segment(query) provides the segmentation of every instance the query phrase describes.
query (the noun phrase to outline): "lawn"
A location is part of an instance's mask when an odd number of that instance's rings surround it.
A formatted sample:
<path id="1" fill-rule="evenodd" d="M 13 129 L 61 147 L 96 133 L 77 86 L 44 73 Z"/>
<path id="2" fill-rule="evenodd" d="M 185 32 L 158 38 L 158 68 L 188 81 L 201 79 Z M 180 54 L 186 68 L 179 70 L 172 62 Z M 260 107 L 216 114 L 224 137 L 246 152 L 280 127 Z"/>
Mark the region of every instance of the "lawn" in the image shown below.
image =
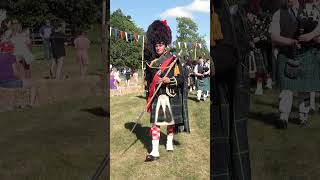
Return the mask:
<path id="1" fill-rule="evenodd" d="M 119 96 L 111 97 L 110 102 L 110 123 L 111 131 L 110 135 L 111 167 L 111 179 L 121 180 L 134 179 L 140 180 L 141 179 L 181 179 L 185 180 L 200 179 L 209 179 L 210 144 L 210 122 L 209 101 L 199 103 L 194 101 L 195 95 L 194 93 L 191 94 L 188 103 L 191 132 L 190 134 L 184 133 L 180 133 L 174 137 L 175 143 L 175 150 L 172 154 L 165 151 L 166 133 L 166 128 L 161 126 L 160 153 L 160 161 L 145 163 L 144 160 L 148 152 L 147 149 L 151 148 L 151 138 L 148 133 L 150 127 L 149 118 L 150 114 L 146 113 L 138 124 L 134 133 L 130 134 L 130 130 L 141 112 L 145 104 L 144 94 L 140 94 L 133 94 L 125 96 Z"/>
<path id="2" fill-rule="evenodd" d="M 71 180 L 90 179 L 95 172 L 103 157 L 106 152 L 106 113 L 103 108 L 105 105 L 105 98 L 101 97 L 89 97 L 80 99 L 71 99 L 67 101 L 59 103 L 41 106 L 30 110 L 12 111 L 0 113 L 1 120 L 0 123 L 0 151 L 1 155 L 0 162 L 0 179 L 7 180 Z"/>
<path id="3" fill-rule="evenodd" d="M 87 94 L 83 94 L 83 97 L 75 98 L 69 98 L 48 104 L 43 104 L 28 110 L 17 110 L 2 112 L 0 114 L 0 154 L 2 155 L 0 159 L 0 179 L 7 180 L 78 180 L 91 179 L 106 153 L 107 139 L 107 113 L 106 106 L 107 98 L 101 95 Z M 49 74 L 50 62 L 43 59 L 42 47 L 33 47 L 33 53 L 36 60 L 31 64 L 32 76 L 33 79 L 45 79 Z M 90 76 L 101 74 L 104 70 L 101 59 L 101 50 L 99 44 L 93 43 L 89 51 L 90 61 L 88 72 Z M 73 47 L 67 45 L 66 50 L 67 55 L 65 58 L 64 73 L 71 79 L 80 77 L 79 67 L 75 59 L 75 52 Z M 88 33 L 98 39 L 97 30 Z M 106 179 L 106 173 L 104 172 L 100 179 Z"/>
<path id="4" fill-rule="evenodd" d="M 275 90 L 270 91 L 265 91 L 265 94 L 261 96 L 256 96 L 252 95 L 251 100 L 251 112 L 248 126 L 249 130 L 248 131 L 250 146 L 250 151 L 253 180 L 310 180 L 319 179 L 320 173 L 320 136 L 319 132 L 320 128 L 320 117 L 318 113 L 314 113 L 310 115 L 310 123 L 305 127 L 300 127 L 298 123 L 297 119 L 289 120 L 288 129 L 286 130 L 277 129 L 274 124 L 279 115 L 278 110 L 278 97 L 279 91 Z M 298 112 L 297 103 L 295 100 L 293 111 Z"/>

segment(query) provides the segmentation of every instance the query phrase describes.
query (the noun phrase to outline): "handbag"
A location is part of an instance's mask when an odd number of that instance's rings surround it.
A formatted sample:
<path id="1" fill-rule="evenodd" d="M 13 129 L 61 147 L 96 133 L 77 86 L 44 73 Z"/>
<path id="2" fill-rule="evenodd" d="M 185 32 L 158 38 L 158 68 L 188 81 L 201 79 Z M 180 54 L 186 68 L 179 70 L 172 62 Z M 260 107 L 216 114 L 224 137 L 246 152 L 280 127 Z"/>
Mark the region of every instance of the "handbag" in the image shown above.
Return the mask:
<path id="1" fill-rule="evenodd" d="M 301 71 L 300 62 L 296 60 L 292 59 L 290 59 L 286 62 L 284 72 L 286 77 L 290 78 L 291 79 L 297 79 Z"/>

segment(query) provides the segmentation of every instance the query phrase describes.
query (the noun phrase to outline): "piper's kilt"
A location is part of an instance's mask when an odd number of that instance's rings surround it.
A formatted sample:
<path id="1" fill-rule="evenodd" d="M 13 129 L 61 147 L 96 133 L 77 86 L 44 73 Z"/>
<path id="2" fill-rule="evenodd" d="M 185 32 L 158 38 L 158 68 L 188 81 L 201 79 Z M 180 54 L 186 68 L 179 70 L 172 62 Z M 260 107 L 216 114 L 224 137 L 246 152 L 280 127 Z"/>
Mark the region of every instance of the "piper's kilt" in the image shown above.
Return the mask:
<path id="1" fill-rule="evenodd" d="M 204 77 L 206 78 L 198 79 L 200 78 L 196 79 L 196 89 L 198 90 L 205 91 L 209 91 L 210 89 L 210 77 Z"/>
<path id="2" fill-rule="evenodd" d="M 175 96 L 173 97 L 169 97 L 170 104 L 172 113 L 173 115 L 174 123 L 177 124 L 183 124 L 183 113 L 184 109 L 182 103 L 182 95 L 180 91 L 177 91 Z M 155 123 L 156 107 L 158 100 L 158 98 L 156 98 L 160 95 L 157 95 L 153 101 L 151 106 L 151 110 L 150 123 Z M 157 122 L 158 121 L 159 122 L 169 121 L 167 119 L 166 120 L 163 113 L 159 113 Z"/>
<path id="3" fill-rule="evenodd" d="M 294 59 L 300 62 L 301 71 L 300 71 L 299 75 L 296 79 L 292 79 L 288 78 L 285 74 L 286 63 L 289 59 L 288 57 L 281 53 L 279 53 L 278 58 L 278 64 L 279 62 L 278 69 L 279 85 L 282 90 L 290 90 L 303 92 L 314 91 L 320 91 L 320 59 L 317 55 L 316 52 L 317 53 L 315 49 L 313 49 L 295 57 Z"/>

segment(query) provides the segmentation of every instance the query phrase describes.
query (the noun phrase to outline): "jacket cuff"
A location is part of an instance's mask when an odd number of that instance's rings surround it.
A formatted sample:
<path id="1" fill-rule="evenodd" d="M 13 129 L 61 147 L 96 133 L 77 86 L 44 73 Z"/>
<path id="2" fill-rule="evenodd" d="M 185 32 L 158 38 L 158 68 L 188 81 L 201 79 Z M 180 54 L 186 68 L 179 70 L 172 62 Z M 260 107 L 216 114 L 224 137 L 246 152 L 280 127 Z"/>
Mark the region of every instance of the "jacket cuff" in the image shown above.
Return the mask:
<path id="1" fill-rule="evenodd" d="M 170 80 L 170 85 L 173 86 L 178 86 L 177 79 L 175 77 L 171 77 Z"/>

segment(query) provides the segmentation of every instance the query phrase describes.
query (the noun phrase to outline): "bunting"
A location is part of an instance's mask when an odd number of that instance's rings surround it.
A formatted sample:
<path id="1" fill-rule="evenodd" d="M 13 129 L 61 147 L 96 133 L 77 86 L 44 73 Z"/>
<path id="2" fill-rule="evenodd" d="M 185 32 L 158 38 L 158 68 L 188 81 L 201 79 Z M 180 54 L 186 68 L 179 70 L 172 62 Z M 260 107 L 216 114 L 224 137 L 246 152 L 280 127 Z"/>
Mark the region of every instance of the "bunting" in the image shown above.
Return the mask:
<path id="1" fill-rule="evenodd" d="M 140 43 L 140 41 L 144 42 L 145 38 L 145 35 L 141 34 L 139 34 L 136 32 L 128 32 L 122 31 L 116 28 L 112 27 L 110 27 L 110 32 L 109 36 L 117 40 L 124 40 L 127 42 L 131 42 Z M 179 49 L 186 48 L 184 49 L 206 48 L 207 50 L 207 46 L 204 44 L 199 43 L 195 42 L 174 42 L 171 44 L 167 46 Z"/>

